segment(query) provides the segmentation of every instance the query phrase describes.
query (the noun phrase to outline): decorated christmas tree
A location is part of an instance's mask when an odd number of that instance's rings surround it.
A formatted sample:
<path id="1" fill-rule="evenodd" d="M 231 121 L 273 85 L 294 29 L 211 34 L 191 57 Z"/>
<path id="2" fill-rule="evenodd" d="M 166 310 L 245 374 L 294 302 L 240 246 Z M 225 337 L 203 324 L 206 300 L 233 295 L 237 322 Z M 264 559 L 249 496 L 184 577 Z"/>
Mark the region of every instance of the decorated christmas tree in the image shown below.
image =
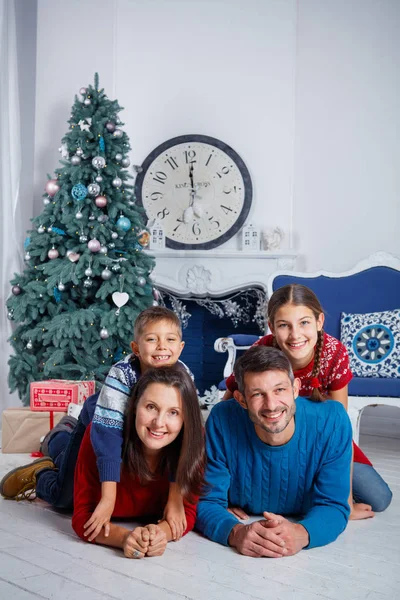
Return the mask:
<path id="1" fill-rule="evenodd" d="M 96 73 L 94 86 L 80 89 L 72 108 L 69 130 L 62 140 L 60 168 L 56 169 L 54 178 L 49 176 L 45 188 L 43 213 L 32 219 L 33 226 L 25 242 L 25 270 L 11 281 L 12 293 L 7 301 L 8 318 L 16 322 L 16 327 L 10 340 L 14 350 L 9 362 L 9 386 L 11 391 L 17 390 L 25 405 L 29 400 L 29 382 L 47 379 L 104 379 L 111 365 L 130 351 L 134 321 L 139 312 L 154 303 L 149 275 L 154 265 L 154 260 L 141 250 L 148 244 L 149 234 L 143 227 L 143 213 L 135 204 L 133 186 L 128 183 L 132 177 L 128 172 L 130 143 L 117 114 L 122 110 L 117 101 L 110 101 L 100 87 Z"/>

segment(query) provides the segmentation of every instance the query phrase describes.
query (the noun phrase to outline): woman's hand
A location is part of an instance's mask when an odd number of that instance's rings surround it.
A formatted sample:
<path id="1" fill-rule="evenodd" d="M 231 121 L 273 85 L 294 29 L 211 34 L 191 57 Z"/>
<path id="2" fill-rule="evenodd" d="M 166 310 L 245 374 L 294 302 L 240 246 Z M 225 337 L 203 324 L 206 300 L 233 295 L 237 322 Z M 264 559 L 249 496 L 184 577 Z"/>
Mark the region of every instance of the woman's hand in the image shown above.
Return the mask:
<path id="1" fill-rule="evenodd" d="M 93 541 L 98 536 L 104 526 L 104 533 L 105 537 L 108 537 L 110 529 L 110 520 L 114 509 L 115 503 L 114 499 L 102 498 L 98 504 L 90 519 L 84 524 L 84 530 L 85 528 L 84 536 L 88 537 L 88 541 Z"/>
<path id="2" fill-rule="evenodd" d="M 130 558 L 134 558 L 139 559 L 144 557 L 148 551 L 150 542 L 151 531 L 146 527 L 138 527 L 131 531 L 128 531 L 125 537 L 123 544 L 123 549 L 125 557 Z M 153 537 L 154 540 L 154 534 Z"/>
<path id="3" fill-rule="evenodd" d="M 179 495 L 179 501 L 176 502 L 169 500 L 164 510 L 163 518 L 159 521 L 166 520 L 172 532 L 173 541 L 177 541 L 181 538 L 187 527 L 187 523 L 186 518 L 185 511 L 182 498 Z"/>
<path id="4" fill-rule="evenodd" d="M 149 557 L 160 556 L 164 553 L 167 546 L 167 536 L 165 532 L 160 526 L 153 524 L 149 524 L 144 528 L 148 531 L 149 537 L 149 542 L 148 549 L 145 556 Z"/>

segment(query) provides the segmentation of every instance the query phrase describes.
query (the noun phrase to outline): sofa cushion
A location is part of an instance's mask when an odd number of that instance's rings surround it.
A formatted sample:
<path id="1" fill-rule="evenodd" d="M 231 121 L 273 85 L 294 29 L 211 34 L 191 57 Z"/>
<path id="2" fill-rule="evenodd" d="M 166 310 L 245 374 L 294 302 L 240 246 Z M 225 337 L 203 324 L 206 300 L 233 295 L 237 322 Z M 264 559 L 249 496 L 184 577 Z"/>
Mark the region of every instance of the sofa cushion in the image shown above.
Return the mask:
<path id="1" fill-rule="evenodd" d="M 399 398 L 399 408 L 400 406 L 400 379 L 392 378 L 375 378 L 355 377 L 350 381 L 348 390 L 349 396 L 373 397 L 380 396 L 378 397 Z"/>
<path id="2" fill-rule="evenodd" d="M 400 378 L 400 309 L 362 314 L 348 313 L 343 312 L 341 316 L 341 340 L 348 350 L 350 361 L 350 366 L 354 376 L 359 377 Z"/>
<path id="3" fill-rule="evenodd" d="M 239 334 L 235 333 L 233 334 L 229 334 L 228 338 L 229 337 L 233 339 L 235 345 L 239 347 L 244 346 L 250 346 L 254 344 L 259 338 L 259 336 L 250 334 Z"/>

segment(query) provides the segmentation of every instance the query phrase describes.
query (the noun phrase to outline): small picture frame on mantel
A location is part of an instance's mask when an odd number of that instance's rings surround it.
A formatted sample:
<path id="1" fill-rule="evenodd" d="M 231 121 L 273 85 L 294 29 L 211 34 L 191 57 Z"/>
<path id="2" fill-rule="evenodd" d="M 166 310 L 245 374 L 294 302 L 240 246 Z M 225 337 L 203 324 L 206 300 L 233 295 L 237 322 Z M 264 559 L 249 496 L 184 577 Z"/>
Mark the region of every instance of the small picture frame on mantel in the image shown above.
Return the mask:
<path id="1" fill-rule="evenodd" d="M 158 220 L 148 221 L 147 228 L 149 229 L 150 235 L 149 249 L 156 250 L 160 250 L 165 249 L 165 232 L 163 226 Z"/>
<path id="2" fill-rule="evenodd" d="M 242 232 L 242 251 L 246 252 L 247 251 L 258 251 L 260 248 L 260 230 L 251 223 L 243 227 Z"/>

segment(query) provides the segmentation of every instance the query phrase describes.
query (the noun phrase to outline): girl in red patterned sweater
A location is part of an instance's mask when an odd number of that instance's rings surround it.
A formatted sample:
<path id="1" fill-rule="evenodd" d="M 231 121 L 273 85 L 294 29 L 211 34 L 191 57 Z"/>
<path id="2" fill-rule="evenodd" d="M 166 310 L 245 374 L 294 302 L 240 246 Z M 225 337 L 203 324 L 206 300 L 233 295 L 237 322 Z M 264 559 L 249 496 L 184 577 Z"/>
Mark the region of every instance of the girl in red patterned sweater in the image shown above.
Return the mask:
<path id="1" fill-rule="evenodd" d="M 123 464 L 112 518 L 156 518 L 150 524 L 130 529 L 111 523 L 96 536 L 89 534 L 87 524 L 101 497 L 101 485 L 96 464 L 96 458 L 90 439 L 90 424 L 86 430 L 80 449 L 77 464 L 75 469 L 73 527 L 75 531 L 82 539 L 123 549 L 125 556 L 129 558 L 139 558 L 162 555 L 168 542 L 174 537 L 167 522 L 162 517 L 168 498 L 170 480 L 175 480 L 184 498 L 184 507 L 187 526 L 185 533 L 193 529 L 196 517 L 197 499 L 202 490 L 205 464 L 204 435 L 199 405 L 195 386 L 184 368 L 177 364 L 173 366 L 151 369 L 145 372 L 136 384 L 127 407 L 124 434 Z"/>
<path id="2" fill-rule="evenodd" d="M 341 342 L 323 331 L 324 314 L 318 299 L 310 288 L 297 284 L 291 284 L 278 289 L 272 295 L 268 304 L 268 324 L 272 333 L 259 339 L 254 345 L 276 346 L 281 349 L 290 360 L 295 376 L 301 380 L 300 396 L 305 396 L 317 401 L 322 401 L 328 398 L 341 402 L 347 410 L 348 404 L 348 384 L 352 377 L 347 351 Z M 351 512 L 350 519 L 362 519 L 375 516 L 373 511 L 383 511 L 390 503 L 392 494 L 387 485 L 373 467 L 368 459 L 354 443 L 354 457 L 352 481 L 352 492 L 349 501 Z M 224 399 L 230 398 L 237 387 L 233 373 L 226 381 L 227 389 Z"/>

